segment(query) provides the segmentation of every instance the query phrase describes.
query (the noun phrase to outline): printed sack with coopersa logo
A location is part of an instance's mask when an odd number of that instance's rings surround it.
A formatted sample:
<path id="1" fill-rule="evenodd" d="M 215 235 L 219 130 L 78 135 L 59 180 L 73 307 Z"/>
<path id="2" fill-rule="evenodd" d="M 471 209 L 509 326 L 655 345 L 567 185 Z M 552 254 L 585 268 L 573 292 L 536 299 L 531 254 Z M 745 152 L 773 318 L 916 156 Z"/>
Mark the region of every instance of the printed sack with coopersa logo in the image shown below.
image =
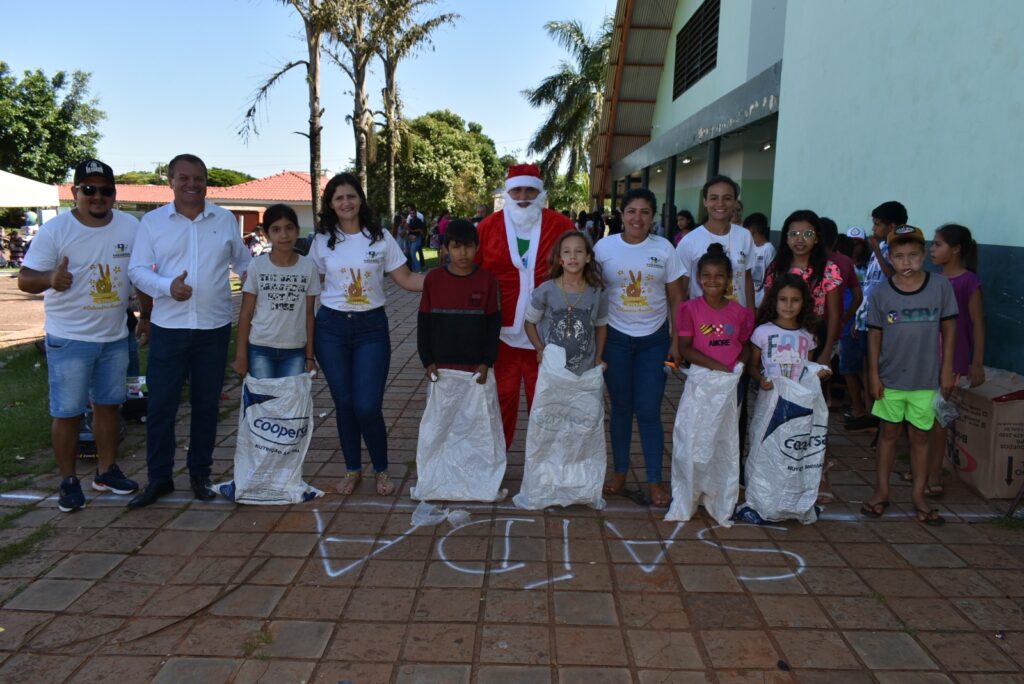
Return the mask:
<path id="1" fill-rule="evenodd" d="M 302 466 L 312 436 L 313 424 L 310 374 L 303 373 L 295 376 L 270 379 L 256 379 L 247 375 L 244 382 L 239 418 L 234 467 L 234 480 L 213 486 L 215 490 L 236 503 L 267 505 L 300 503 L 324 495 L 321 491 L 302 481 Z"/>
<path id="2" fill-rule="evenodd" d="M 753 509 L 764 521 L 774 522 L 795 519 L 807 525 L 818 520 L 815 508 L 823 466 L 826 458 L 828 410 L 817 373 L 826 367 L 809 362 L 805 367 L 799 382 L 784 377 L 771 379 L 774 389 L 759 391 L 748 430 L 749 451 L 746 463 L 746 505 Z"/>
<path id="3" fill-rule="evenodd" d="M 545 346 L 527 431 L 524 473 L 521 490 L 512 500 L 521 509 L 537 510 L 556 505 L 584 504 L 601 511 L 605 506 L 602 490 L 607 458 L 604 424 L 603 371 L 601 367 L 595 367 L 578 376 L 566 368 L 565 349 L 556 345 Z"/>

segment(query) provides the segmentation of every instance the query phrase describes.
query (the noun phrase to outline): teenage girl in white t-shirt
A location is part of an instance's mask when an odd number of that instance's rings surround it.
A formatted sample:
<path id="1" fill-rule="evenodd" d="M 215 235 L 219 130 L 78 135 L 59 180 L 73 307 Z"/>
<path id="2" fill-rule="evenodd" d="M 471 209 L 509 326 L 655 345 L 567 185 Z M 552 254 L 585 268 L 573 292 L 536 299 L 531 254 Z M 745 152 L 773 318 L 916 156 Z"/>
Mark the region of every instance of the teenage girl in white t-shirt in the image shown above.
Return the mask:
<path id="1" fill-rule="evenodd" d="M 390 363 L 391 351 L 383 285 L 385 272 L 403 289 L 421 293 L 424 276 L 410 272 L 401 249 L 393 237 L 373 217 L 358 179 L 353 174 L 343 173 L 332 178 L 325 187 L 319 223 L 309 255 L 324 278 L 320 309 L 317 313 L 314 337 L 316 358 L 323 372 L 335 404 L 337 429 L 348 473 L 336 489 L 343 495 L 351 494 L 361 479 L 362 466 L 360 440 L 365 442 L 376 476 L 376 492 L 381 495 L 389 495 L 395 491 L 388 473 L 387 433 L 382 410 L 383 397 Z"/>
<path id="2" fill-rule="evenodd" d="M 600 264 L 608 302 L 608 330 L 603 359 L 607 366 L 605 377 L 611 402 L 610 429 L 615 471 L 603 488 L 606 495 L 623 493 L 629 468 L 633 415 L 637 419 L 644 456 L 650 501 L 656 506 L 667 507 L 671 497 L 661 480 L 664 449 L 664 430 L 661 419 L 661 403 L 665 385 L 664 363 L 667 357 L 674 361 L 680 360 L 672 315 L 683 298 L 682 267 L 669 240 L 649 234 L 656 210 L 656 198 L 649 190 L 638 188 L 626 192 L 622 202 L 623 232 L 603 238 L 595 247 L 596 259 Z"/>

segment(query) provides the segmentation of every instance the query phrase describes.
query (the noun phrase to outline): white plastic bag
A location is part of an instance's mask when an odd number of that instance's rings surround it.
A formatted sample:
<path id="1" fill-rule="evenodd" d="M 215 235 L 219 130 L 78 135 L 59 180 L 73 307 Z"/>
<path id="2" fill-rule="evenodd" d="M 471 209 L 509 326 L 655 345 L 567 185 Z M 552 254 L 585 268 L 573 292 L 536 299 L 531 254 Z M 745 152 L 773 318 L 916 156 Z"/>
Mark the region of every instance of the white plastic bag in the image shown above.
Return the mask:
<path id="1" fill-rule="evenodd" d="M 826 454 L 828 423 L 828 409 L 817 373 L 826 366 L 808 363 L 799 382 L 786 378 L 772 378 L 773 390 L 761 389 L 753 410 L 748 432 L 749 451 L 746 463 L 746 502 L 764 521 L 780 521 L 794 519 L 809 525 L 817 520 L 815 505 Z"/>
<path id="2" fill-rule="evenodd" d="M 488 374 L 486 384 L 478 384 L 477 374 L 464 371 L 440 369 L 437 382 L 429 382 L 427 403 L 421 421 L 416 453 L 417 483 L 410 493 L 414 500 L 475 501 L 495 501 L 504 498 L 506 492 L 500 489 L 506 466 L 505 442 L 493 371 Z"/>
<path id="3" fill-rule="evenodd" d="M 688 522 L 701 504 L 720 526 L 729 527 L 739 491 L 739 451 L 737 387 L 742 374 L 743 364 L 737 364 L 732 374 L 694 366 L 687 371 L 687 378 L 677 411 L 673 434 L 673 453 L 671 474 L 673 499 L 665 520 Z"/>
<path id="4" fill-rule="evenodd" d="M 933 401 L 933 407 L 935 411 L 937 421 L 941 427 L 946 428 L 950 427 L 959 416 L 959 412 L 955 403 L 951 400 L 944 397 L 941 392 L 937 392 Z"/>
<path id="5" fill-rule="evenodd" d="M 603 370 L 598 366 L 578 376 L 565 367 L 565 349 L 549 344 L 545 349 L 537 383 L 527 431 L 524 472 L 521 490 L 512 500 L 521 509 L 537 510 L 556 505 L 586 504 L 598 510 L 605 508 L 602 490 L 607 458 L 604 424 Z"/>
<path id="6" fill-rule="evenodd" d="M 313 432 L 311 377 L 306 373 L 294 376 L 270 379 L 256 379 L 247 375 L 244 381 L 234 464 L 234 480 L 213 486 L 224 496 L 238 503 L 265 505 L 300 503 L 324 494 L 302 481 L 302 466 Z"/>

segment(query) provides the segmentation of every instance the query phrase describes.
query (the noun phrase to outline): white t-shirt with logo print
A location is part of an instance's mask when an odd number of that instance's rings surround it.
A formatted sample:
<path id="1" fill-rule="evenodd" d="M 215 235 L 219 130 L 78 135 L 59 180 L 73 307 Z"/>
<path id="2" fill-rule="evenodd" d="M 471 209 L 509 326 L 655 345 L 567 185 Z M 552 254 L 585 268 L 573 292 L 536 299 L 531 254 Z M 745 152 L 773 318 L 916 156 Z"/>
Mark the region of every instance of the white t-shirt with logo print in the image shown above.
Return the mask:
<path id="1" fill-rule="evenodd" d="M 683 271 L 675 250 L 667 239 L 651 235 L 639 244 L 630 244 L 624 241 L 620 233 L 599 240 L 595 248 L 596 261 L 600 263 L 608 302 L 608 324 L 617 330 L 633 337 L 639 337 L 653 334 L 668 320 L 669 312 L 665 286 L 683 276 Z"/>
<path id="2" fill-rule="evenodd" d="M 684 270 L 684 275 L 689 276 L 689 299 L 701 297 L 703 292 L 699 282 L 697 267 L 698 261 L 707 251 L 710 244 L 717 243 L 722 245 L 733 266 L 733 282 L 731 288 L 727 289 L 726 297 L 746 307 L 745 282 L 746 272 L 753 268 L 755 246 L 750 231 L 740 225 L 732 224 L 728 233 L 721 236 L 712 233 L 703 225 L 693 230 L 680 241 L 676 248 Z"/>
<path id="3" fill-rule="evenodd" d="M 53 336 L 82 341 L 102 343 L 120 340 L 127 336 L 127 307 L 132 288 L 127 271 L 139 225 L 139 221 L 129 214 L 113 209 L 113 217 L 106 226 L 95 228 L 84 225 L 70 212 L 60 214 L 43 225 L 34 239 L 23 263 L 26 268 L 44 272 L 58 269 L 65 256 L 69 259 L 68 269 L 73 277 L 71 288 L 61 292 L 49 288 L 44 293 L 45 332 Z"/>
<path id="4" fill-rule="evenodd" d="M 369 234 L 365 230 L 357 234 L 339 234 L 333 249 L 328 247 L 328 235 L 317 233 L 308 255 L 325 279 L 321 295 L 321 304 L 337 311 L 368 311 L 385 305 L 383 282 L 384 275 L 406 264 L 406 258 L 393 236 L 387 231 L 383 231 L 383 238 L 371 244 Z"/>

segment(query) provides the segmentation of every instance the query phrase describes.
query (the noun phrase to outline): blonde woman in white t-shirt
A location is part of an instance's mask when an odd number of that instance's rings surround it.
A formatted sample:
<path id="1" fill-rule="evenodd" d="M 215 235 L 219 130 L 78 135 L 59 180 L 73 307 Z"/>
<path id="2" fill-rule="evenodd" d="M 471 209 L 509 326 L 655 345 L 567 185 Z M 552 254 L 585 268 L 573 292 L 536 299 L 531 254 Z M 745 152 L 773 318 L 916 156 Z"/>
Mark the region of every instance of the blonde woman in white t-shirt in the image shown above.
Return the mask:
<path id="1" fill-rule="evenodd" d="M 405 256 L 394 238 L 373 217 L 358 179 L 353 174 L 343 173 L 332 178 L 324 190 L 320 220 L 309 255 L 324 278 L 320 309 L 317 313 L 314 337 L 316 358 L 325 376 L 336 408 L 336 424 L 348 474 L 336 489 L 343 495 L 351 494 L 361 479 L 362 465 L 360 441 L 365 443 L 374 468 L 377 493 L 383 496 L 392 494 L 395 488 L 388 474 L 387 432 L 383 416 L 382 405 L 391 356 L 388 321 L 384 308 L 384 274 L 390 275 L 396 284 L 409 291 L 422 292 L 424 276 L 409 271 Z"/>
<path id="2" fill-rule="evenodd" d="M 637 188 L 626 192 L 622 202 L 623 233 L 607 236 L 595 246 L 596 259 L 600 263 L 608 302 L 608 330 L 603 359 L 607 366 L 605 377 L 611 403 L 610 428 L 615 473 L 605 483 L 604 494 L 611 495 L 623 493 L 629 468 L 633 416 L 637 419 L 644 457 L 649 501 L 656 506 L 667 507 L 671 496 L 661 481 L 664 449 L 664 430 L 661 419 L 661 405 L 665 384 L 664 364 L 667 358 L 675 362 L 680 359 L 673 315 L 683 297 L 682 268 L 674 248 L 666 239 L 650 234 L 656 208 L 656 198 L 649 190 Z"/>

